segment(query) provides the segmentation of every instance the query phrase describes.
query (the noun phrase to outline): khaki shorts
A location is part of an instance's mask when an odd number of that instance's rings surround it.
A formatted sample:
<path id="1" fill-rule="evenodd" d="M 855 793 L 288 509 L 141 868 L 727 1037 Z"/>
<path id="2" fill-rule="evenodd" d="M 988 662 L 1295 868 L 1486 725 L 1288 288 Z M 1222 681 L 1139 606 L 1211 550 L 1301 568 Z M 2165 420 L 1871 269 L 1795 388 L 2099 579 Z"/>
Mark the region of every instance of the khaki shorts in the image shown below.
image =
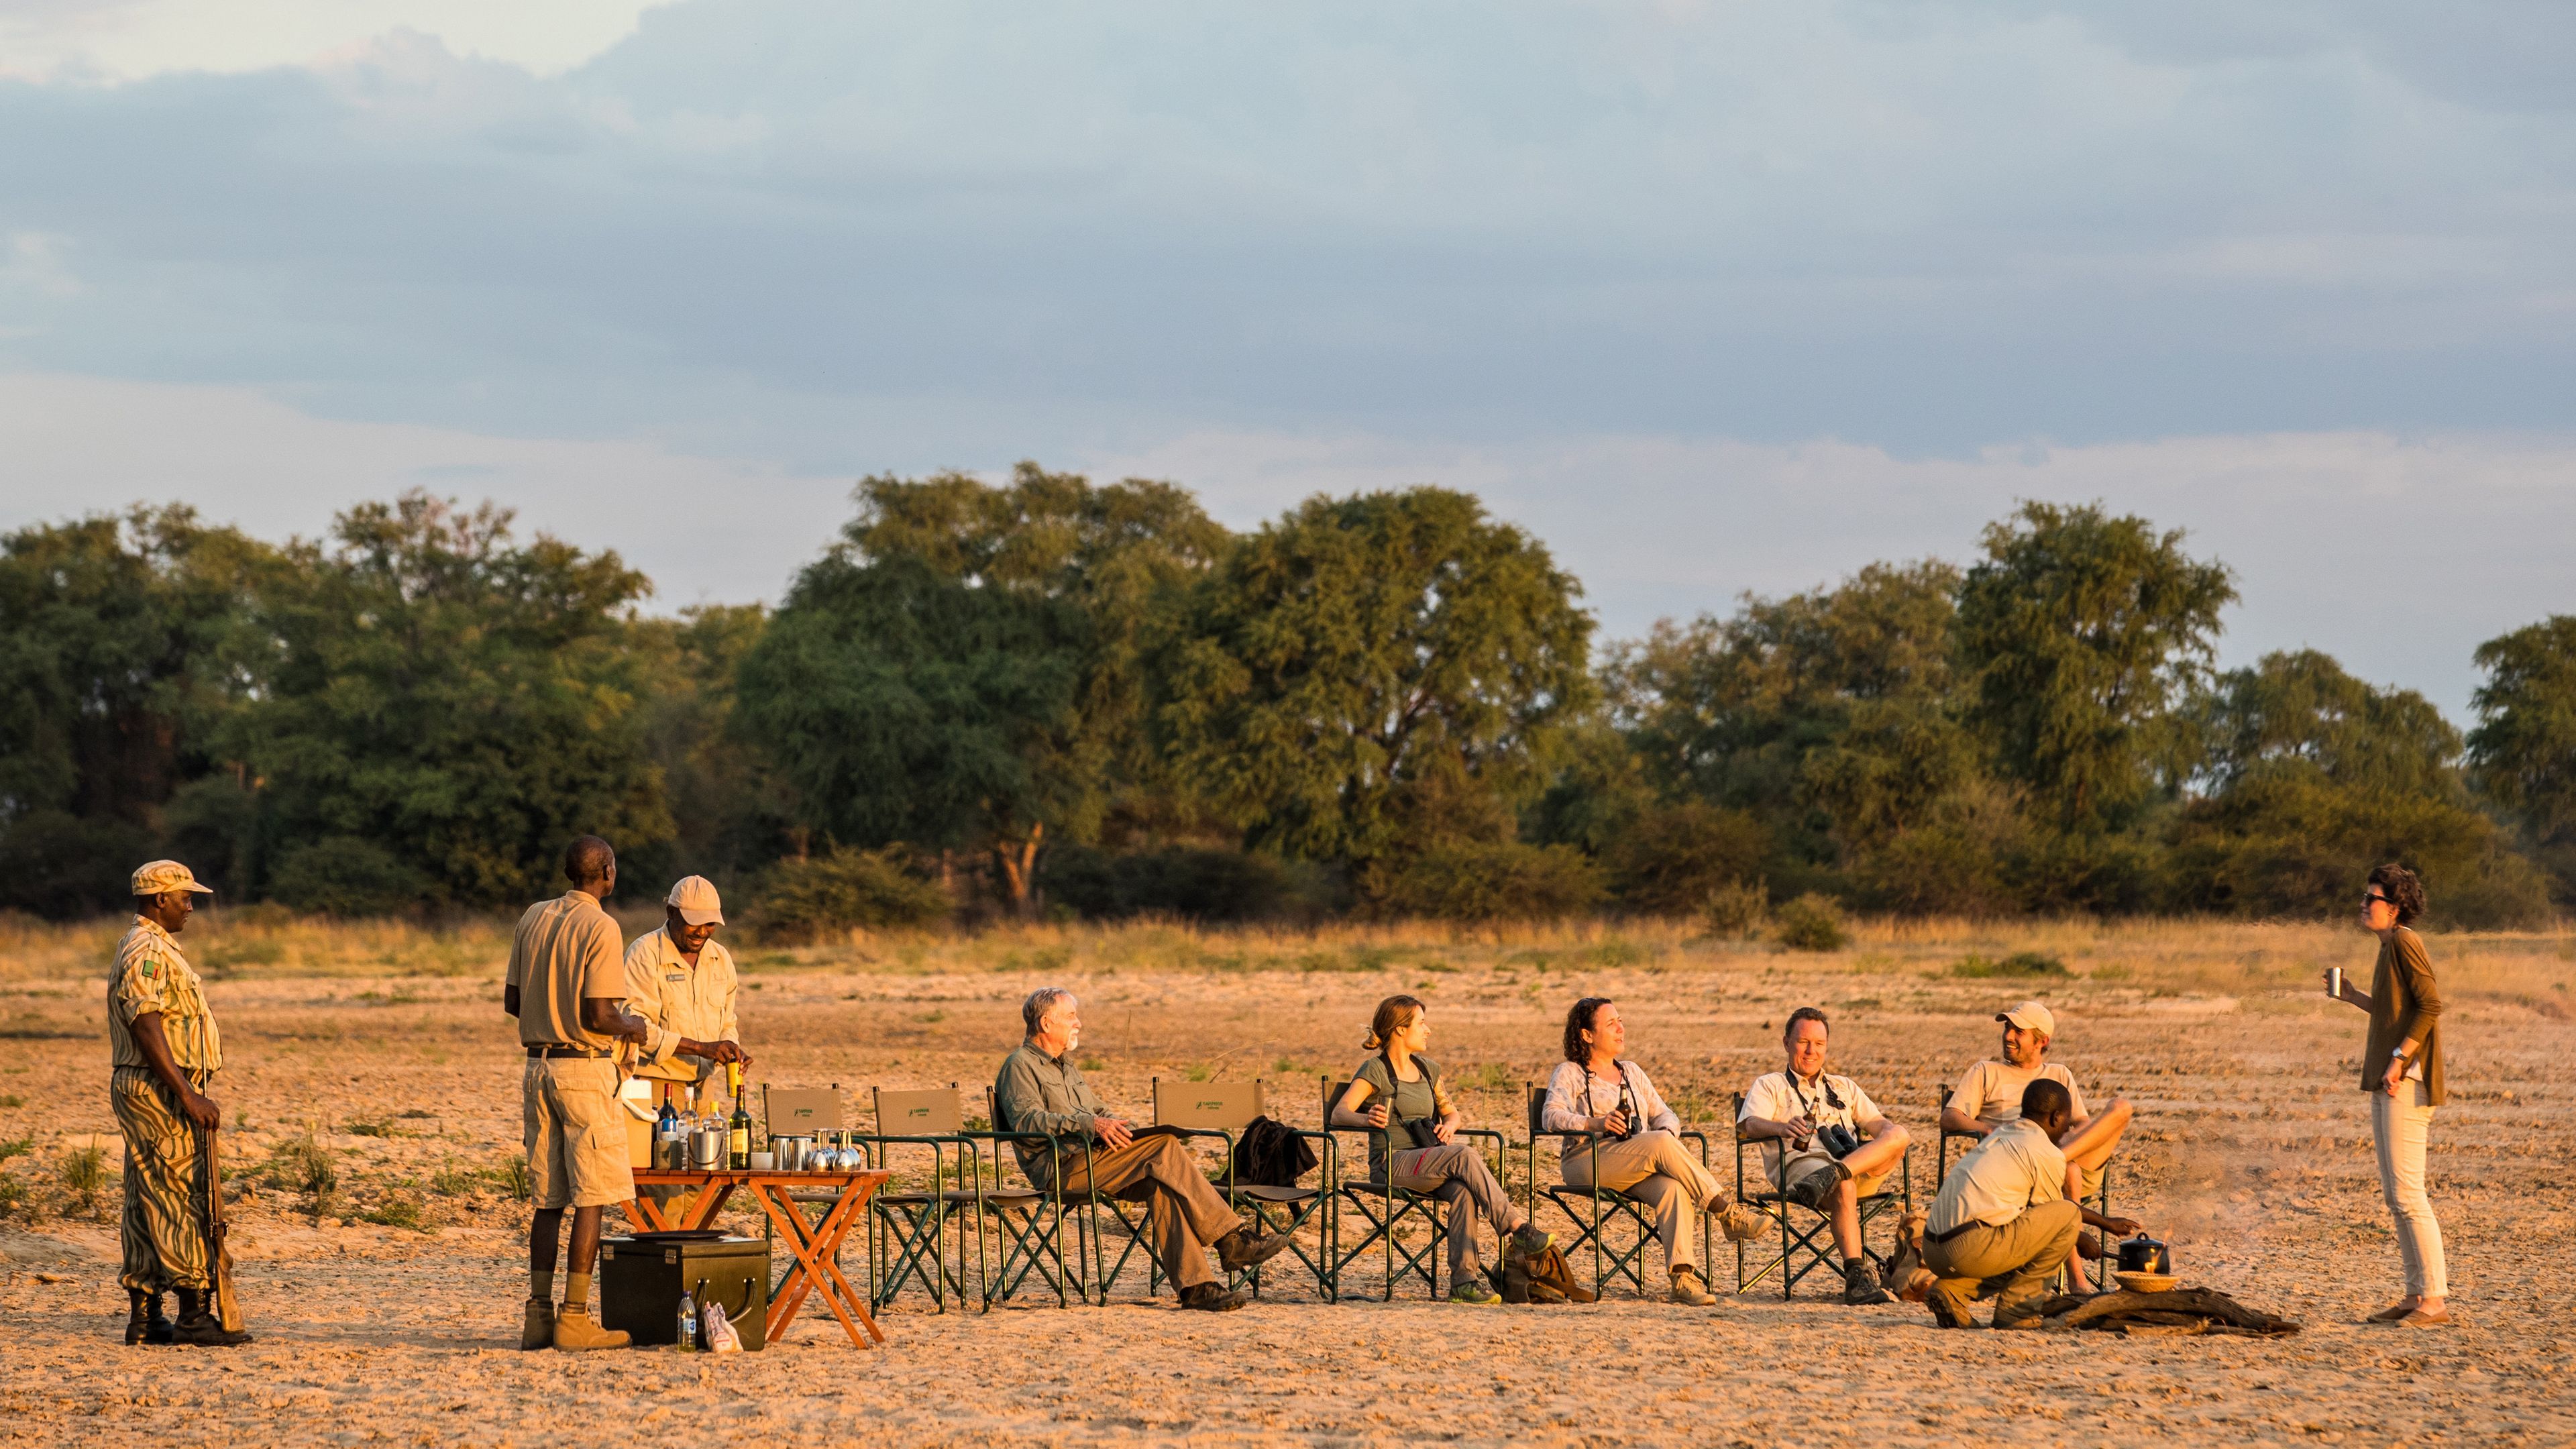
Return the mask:
<path id="1" fill-rule="evenodd" d="M 609 1059 L 529 1058 L 523 1079 L 523 1141 L 527 1151 L 533 1201 L 538 1210 L 600 1206 L 631 1201 L 636 1196 L 630 1167 L 626 1110 L 616 1097 L 619 1069 Z"/>
<path id="2" fill-rule="evenodd" d="M 1830 1170 L 1837 1160 L 1817 1147 L 1802 1152 L 1793 1150 L 1784 1155 L 1778 1180 L 1774 1186 L 1785 1193 L 1791 1185 L 1816 1172 Z M 1893 1173 L 1893 1168 L 1878 1174 L 1854 1179 L 1856 1197 L 1865 1199 L 1874 1195 Z"/>

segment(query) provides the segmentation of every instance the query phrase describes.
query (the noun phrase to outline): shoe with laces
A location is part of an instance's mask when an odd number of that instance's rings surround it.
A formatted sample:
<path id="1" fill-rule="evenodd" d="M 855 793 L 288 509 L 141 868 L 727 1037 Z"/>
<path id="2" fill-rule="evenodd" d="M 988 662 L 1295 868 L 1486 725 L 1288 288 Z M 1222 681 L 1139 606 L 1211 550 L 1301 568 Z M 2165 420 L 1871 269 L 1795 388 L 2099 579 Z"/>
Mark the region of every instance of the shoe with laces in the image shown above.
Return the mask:
<path id="1" fill-rule="evenodd" d="M 1690 1306 L 1709 1306 L 1716 1302 L 1715 1296 L 1708 1290 L 1696 1269 L 1692 1265 L 1682 1264 L 1673 1266 L 1670 1276 L 1670 1297 L 1672 1302 Z"/>
<path id="2" fill-rule="evenodd" d="M 1480 1274 L 1461 1279 L 1449 1294 L 1449 1302 L 1478 1306 L 1497 1306 L 1504 1302 L 1503 1296 L 1486 1284 Z"/>

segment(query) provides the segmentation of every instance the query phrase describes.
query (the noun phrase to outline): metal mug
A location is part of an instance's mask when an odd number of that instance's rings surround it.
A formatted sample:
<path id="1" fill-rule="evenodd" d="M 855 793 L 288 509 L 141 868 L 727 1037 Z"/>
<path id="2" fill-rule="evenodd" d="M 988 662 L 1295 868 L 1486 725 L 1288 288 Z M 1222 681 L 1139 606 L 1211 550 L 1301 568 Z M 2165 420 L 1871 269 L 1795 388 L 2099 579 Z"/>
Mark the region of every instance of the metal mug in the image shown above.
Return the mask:
<path id="1" fill-rule="evenodd" d="M 2343 984 L 2344 970 L 2340 966 L 2329 968 L 2326 992 L 2330 998 L 2341 999 L 2343 992 Z"/>
<path id="2" fill-rule="evenodd" d="M 719 1126 L 706 1126 L 698 1129 L 693 1142 L 692 1166 L 698 1170 L 716 1170 L 725 1166 L 728 1146 L 726 1130 Z"/>
<path id="3" fill-rule="evenodd" d="M 804 1171 L 811 1139 L 800 1135 L 784 1134 L 772 1138 L 772 1149 L 775 1154 L 777 1169 L 781 1171 Z"/>

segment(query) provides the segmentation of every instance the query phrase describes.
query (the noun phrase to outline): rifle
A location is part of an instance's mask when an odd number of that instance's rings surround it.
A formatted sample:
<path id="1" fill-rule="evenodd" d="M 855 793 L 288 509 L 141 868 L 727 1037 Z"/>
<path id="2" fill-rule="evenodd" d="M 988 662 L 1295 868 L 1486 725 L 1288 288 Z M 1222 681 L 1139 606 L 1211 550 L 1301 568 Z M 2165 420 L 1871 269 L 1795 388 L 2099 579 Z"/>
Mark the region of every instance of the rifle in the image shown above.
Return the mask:
<path id="1" fill-rule="evenodd" d="M 233 1264 L 228 1245 L 228 1224 L 225 1219 L 216 1128 L 197 1128 L 201 1226 L 208 1247 L 213 1309 L 220 1326 L 227 1331 L 239 1331 L 243 1323 L 233 1280 Z"/>

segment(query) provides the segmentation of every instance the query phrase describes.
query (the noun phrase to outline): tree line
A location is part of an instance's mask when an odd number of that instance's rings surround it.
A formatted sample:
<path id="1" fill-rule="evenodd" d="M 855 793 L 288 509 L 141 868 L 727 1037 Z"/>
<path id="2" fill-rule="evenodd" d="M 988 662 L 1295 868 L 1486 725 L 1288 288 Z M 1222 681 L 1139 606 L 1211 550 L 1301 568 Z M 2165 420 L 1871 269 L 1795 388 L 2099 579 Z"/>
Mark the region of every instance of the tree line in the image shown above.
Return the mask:
<path id="1" fill-rule="evenodd" d="M 1168 913 L 1218 921 L 1375 913 L 1486 920 L 1614 909 L 1742 922 L 1795 897 L 1895 913 L 2199 912 L 2284 917 L 2341 912 L 2369 864 L 2401 859 L 2424 875 L 2450 925 L 2529 924 L 2576 896 L 2576 616 L 2554 616 L 2481 645 L 2477 726 L 2464 736 L 2418 693 L 2357 680 L 2328 655 L 2303 649 L 2223 672 L 2213 662 L 2235 576 L 2145 519 L 2036 501 L 1987 526 L 1973 562 L 1874 563 L 1832 586 L 1657 625 L 1645 639 L 1599 645 L 1578 584 L 1537 540 L 1441 487 L 1312 499 L 1245 534 L 1222 528 L 1174 484 L 1092 481 L 1023 463 L 1002 483 L 956 474 L 862 481 L 855 515 L 777 604 L 644 612 L 651 584 L 610 552 L 515 532 L 508 512 L 415 494 L 349 509 L 322 539 L 267 543 L 173 505 L 33 526 L 0 537 L 0 907 L 60 918 L 119 909 L 133 864 L 175 854 L 233 899 L 339 914 L 508 907 L 548 893 L 562 841 L 587 830 L 616 841 L 638 888 L 693 870 L 727 883 L 776 932 L 997 915 Z"/>

